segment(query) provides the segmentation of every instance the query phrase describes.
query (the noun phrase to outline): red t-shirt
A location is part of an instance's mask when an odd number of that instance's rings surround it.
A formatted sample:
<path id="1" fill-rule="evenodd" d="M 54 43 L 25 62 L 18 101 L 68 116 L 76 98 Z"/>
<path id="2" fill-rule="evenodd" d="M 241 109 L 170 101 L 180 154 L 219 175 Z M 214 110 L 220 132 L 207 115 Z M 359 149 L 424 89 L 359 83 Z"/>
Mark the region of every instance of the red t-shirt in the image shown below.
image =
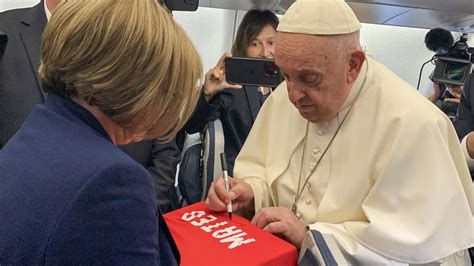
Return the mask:
<path id="1" fill-rule="evenodd" d="M 181 254 L 181 265 L 244 265 L 295 266 L 297 261 L 297 254 L 296 247 L 285 241 L 257 227 L 244 218 L 234 214 L 231 221 L 226 212 L 215 212 L 206 208 L 204 203 L 200 202 L 163 215 Z"/>

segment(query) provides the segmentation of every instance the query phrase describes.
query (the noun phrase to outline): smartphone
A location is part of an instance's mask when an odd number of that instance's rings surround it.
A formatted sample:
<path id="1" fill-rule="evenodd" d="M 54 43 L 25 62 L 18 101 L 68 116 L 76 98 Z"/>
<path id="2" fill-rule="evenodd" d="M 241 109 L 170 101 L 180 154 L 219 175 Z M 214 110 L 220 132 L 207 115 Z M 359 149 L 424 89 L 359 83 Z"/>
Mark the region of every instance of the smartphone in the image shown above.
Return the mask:
<path id="1" fill-rule="evenodd" d="M 248 85 L 257 86 L 276 87 L 284 80 L 279 69 L 275 64 L 274 59 L 258 58 L 236 57 L 225 58 L 225 65 L 226 81 L 231 84 Z"/>

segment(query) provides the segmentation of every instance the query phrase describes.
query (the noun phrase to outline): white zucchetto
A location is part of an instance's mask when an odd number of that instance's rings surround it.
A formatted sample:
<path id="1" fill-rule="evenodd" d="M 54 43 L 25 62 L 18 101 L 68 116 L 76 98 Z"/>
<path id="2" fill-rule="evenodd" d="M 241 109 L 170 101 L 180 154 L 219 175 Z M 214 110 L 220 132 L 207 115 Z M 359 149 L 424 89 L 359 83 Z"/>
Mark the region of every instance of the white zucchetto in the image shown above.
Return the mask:
<path id="1" fill-rule="evenodd" d="M 361 25 L 358 19 L 352 10 L 346 2 L 342 0 L 298 0 L 292 4 L 283 17 L 276 30 L 280 32 L 298 33 L 316 35 L 335 35 L 352 33 L 360 30 Z"/>

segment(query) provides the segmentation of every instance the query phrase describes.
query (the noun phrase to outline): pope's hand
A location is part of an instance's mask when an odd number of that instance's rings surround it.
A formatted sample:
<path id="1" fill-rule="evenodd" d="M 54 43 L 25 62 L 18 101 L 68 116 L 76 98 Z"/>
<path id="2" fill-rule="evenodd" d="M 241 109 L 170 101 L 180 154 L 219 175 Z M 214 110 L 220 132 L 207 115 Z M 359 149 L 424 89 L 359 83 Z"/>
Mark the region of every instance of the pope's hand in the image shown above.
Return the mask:
<path id="1" fill-rule="evenodd" d="M 253 219 L 252 218 L 252 223 L 266 231 L 276 235 L 291 243 L 300 249 L 307 230 L 306 225 L 295 216 L 288 208 L 280 207 L 270 207 L 268 208 L 264 208 L 257 212 Z"/>
<path id="2" fill-rule="evenodd" d="M 224 178 L 221 176 L 211 184 L 206 201 L 205 202 L 207 207 L 215 211 L 225 211 L 227 205 L 230 200 L 232 200 L 232 207 L 233 211 L 236 211 L 242 209 L 248 210 L 253 209 L 253 197 L 254 197 L 252 189 L 249 184 L 248 184 L 243 181 L 229 177 L 229 182 L 231 188 L 229 192 L 226 192 Z"/>

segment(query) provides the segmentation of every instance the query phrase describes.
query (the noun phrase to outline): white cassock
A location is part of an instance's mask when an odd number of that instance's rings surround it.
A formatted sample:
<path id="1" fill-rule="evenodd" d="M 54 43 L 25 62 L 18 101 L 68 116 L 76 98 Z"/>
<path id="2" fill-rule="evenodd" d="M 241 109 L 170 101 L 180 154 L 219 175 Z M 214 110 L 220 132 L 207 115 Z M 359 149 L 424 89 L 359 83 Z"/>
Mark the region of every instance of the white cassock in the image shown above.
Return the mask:
<path id="1" fill-rule="evenodd" d="M 243 180 L 252 186 L 255 197 L 255 210 L 272 206 L 282 206 L 290 208 L 295 200 L 299 177 L 302 183 L 314 167 L 347 112 L 348 116 L 320 164 L 312 174 L 297 203 L 298 209 L 302 219 L 311 229 L 335 241 L 328 248 L 343 255 L 348 263 L 362 265 L 409 263 L 426 263 L 442 259 L 454 253 L 463 260 L 462 251 L 474 245 L 473 213 L 474 205 L 471 178 L 453 126 L 446 116 L 412 87 L 375 60 L 368 58 L 341 111 L 335 118 L 325 124 L 313 124 L 306 121 L 289 101 L 286 84 L 282 83 L 264 104 L 246 142 L 237 159 L 234 170 L 234 177 Z"/>

